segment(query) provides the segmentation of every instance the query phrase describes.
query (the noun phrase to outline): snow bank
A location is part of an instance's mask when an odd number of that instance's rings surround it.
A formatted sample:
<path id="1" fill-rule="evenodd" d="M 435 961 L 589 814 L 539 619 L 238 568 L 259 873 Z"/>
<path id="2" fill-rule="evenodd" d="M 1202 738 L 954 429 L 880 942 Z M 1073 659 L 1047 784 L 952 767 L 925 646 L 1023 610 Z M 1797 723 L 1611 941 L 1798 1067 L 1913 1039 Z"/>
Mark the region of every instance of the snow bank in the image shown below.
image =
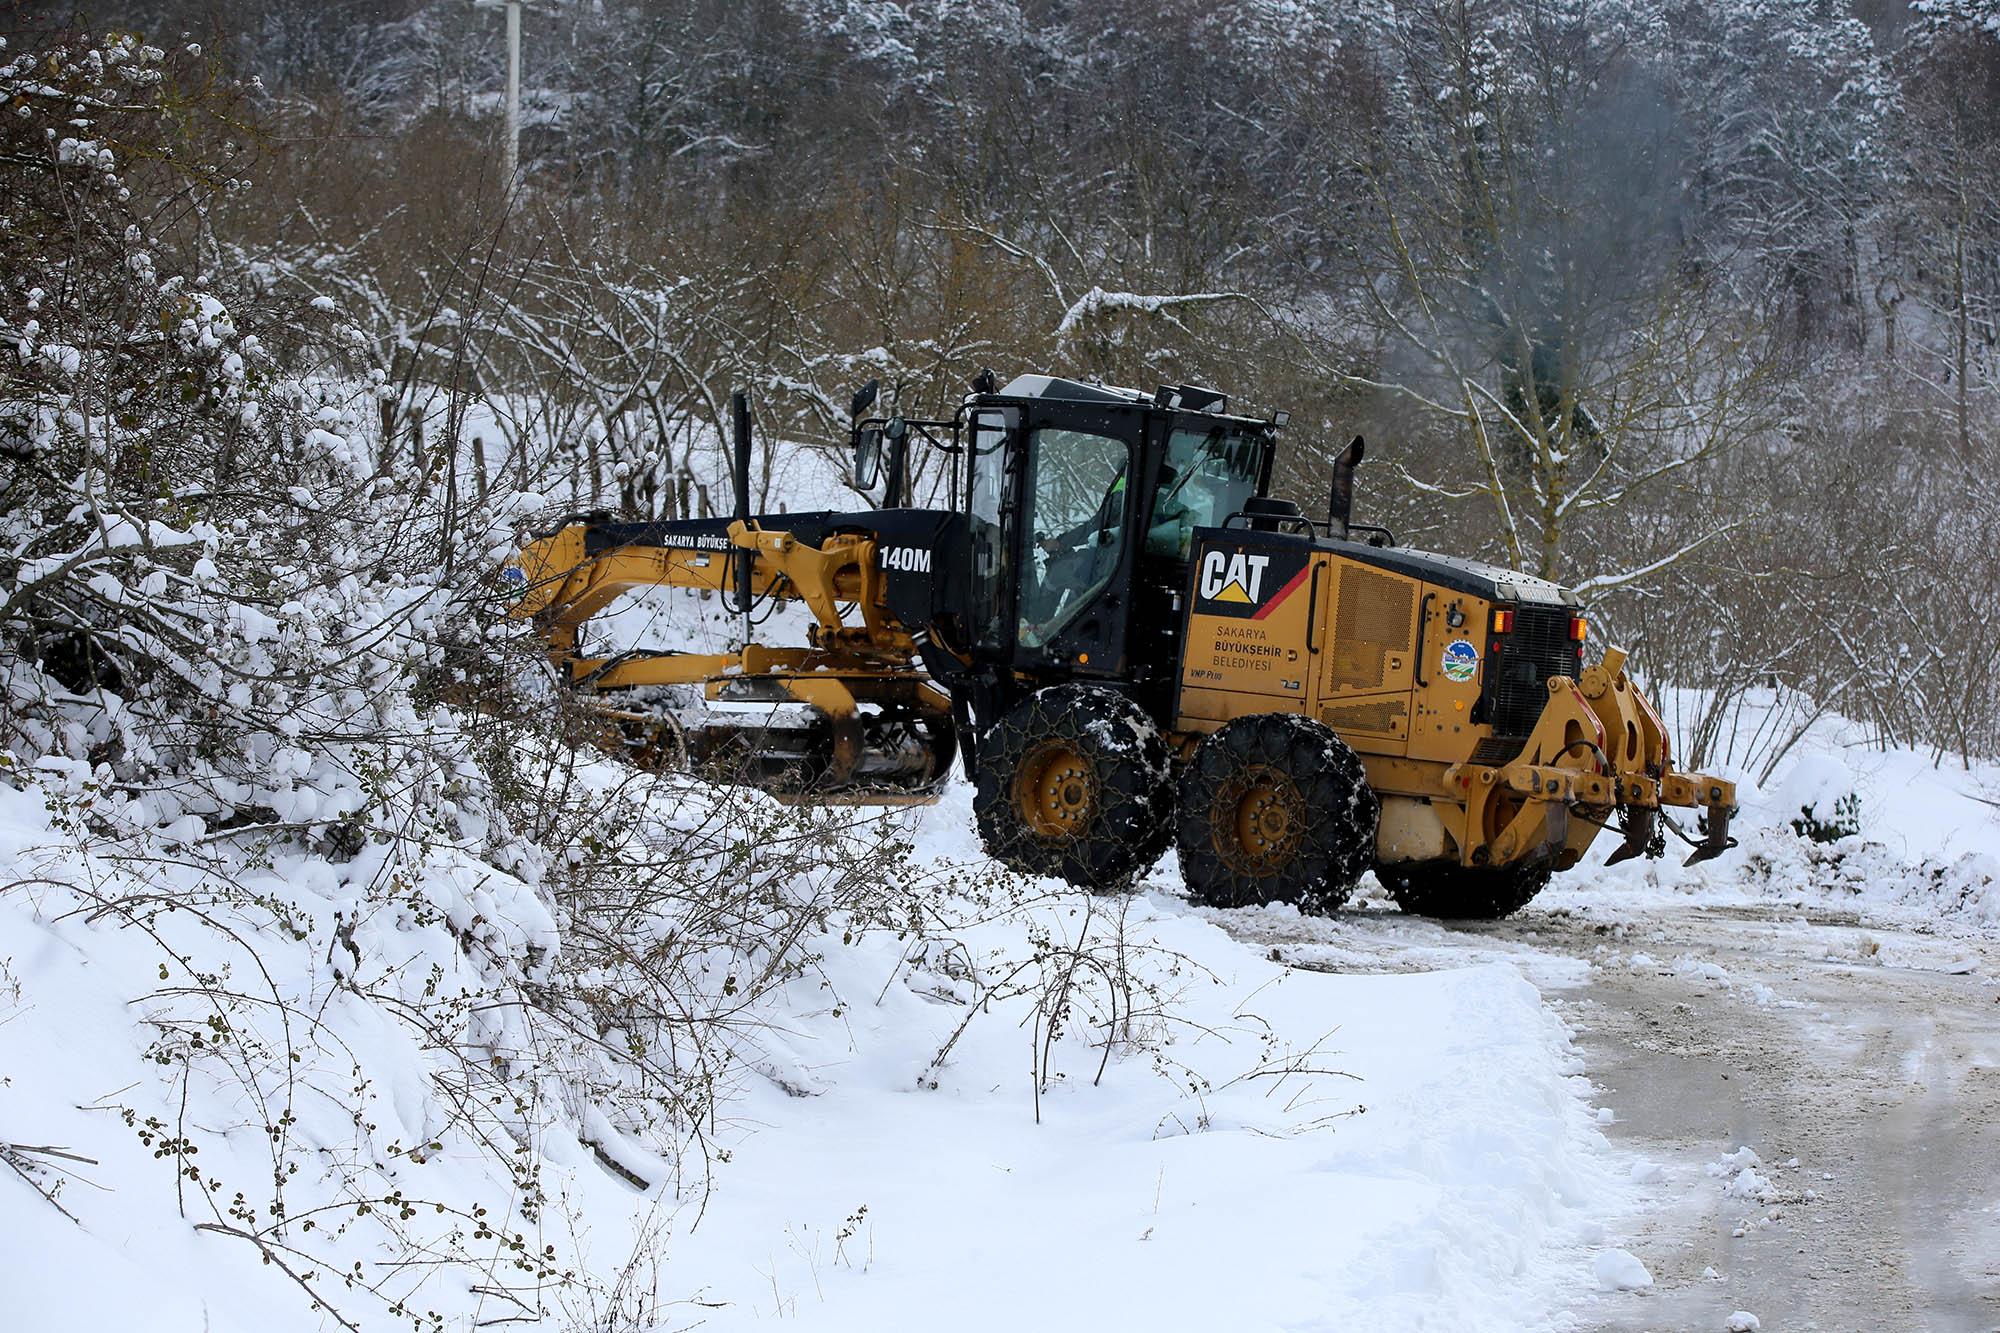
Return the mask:
<path id="1" fill-rule="evenodd" d="M 1833 716 L 1816 723 L 1763 790 L 1724 764 L 1711 768 L 1738 781 L 1742 813 L 1734 829 L 1740 845 L 1717 860 L 1689 869 L 1677 864 L 1686 849 L 1670 839 L 1667 859 L 1602 866 L 1617 840 L 1600 837 L 1585 865 L 1559 877 L 1535 902 L 1540 906 L 1631 908 L 1667 895 L 1684 900 L 1721 903 L 1761 901 L 1857 910 L 1886 922 L 1988 932 L 2000 927 L 2000 763 L 1935 760 L 1927 752 L 1869 749 L 1855 725 Z M 1794 826 L 1807 808 L 1822 823 L 1844 802 L 1859 832 L 1816 843 Z"/>
<path id="2" fill-rule="evenodd" d="M 764 902 L 781 930 L 816 904 L 787 904 L 746 854 L 741 824 L 702 823 L 702 802 L 681 792 L 659 819 L 639 820 L 658 785 L 588 759 L 566 775 L 592 819 L 565 858 L 657 853 L 663 867 L 633 878 L 662 903 L 683 874 L 699 899 L 734 913 L 724 930 L 615 900 L 624 953 L 686 967 L 664 1017 L 648 1018 L 645 995 L 601 948 L 605 926 L 574 893 L 557 914 L 538 850 L 498 869 L 482 829 L 358 822 L 349 837 L 245 828 L 105 837 L 106 818 L 131 812 L 91 784 L 88 766 L 13 767 L 0 783 L 0 1161 L 0 1242 L 9 1259 L 8 1328 L 258 1329 L 321 1326 L 320 1304 L 361 1325 L 467 1329 L 496 1317 L 557 1328 L 600 1327 L 620 1305 L 624 1272 L 687 1207 L 697 1209 L 702 1172 L 688 1154 L 709 1081 L 731 1086 L 730 992 L 768 999 L 762 986 L 736 983 L 761 928 L 743 904 Z M 530 754 L 519 755 L 513 777 L 536 781 Z M 739 893 L 714 887 L 728 868 Z"/>
<path id="3" fill-rule="evenodd" d="M 463 1312 L 476 1274 L 534 1298 L 555 1257 L 513 1231 L 540 1158 L 495 1150 L 536 1119 L 526 1108 L 452 1105 L 452 1096 L 480 1102 L 505 1083 L 465 1064 L 473 1046 L 495 1064 L 531 1045 L 511 989 L 545 975 L 556 926 L 531 885 L 448 853 L 385 887 L 381 846 L 342 861 L 282 853 L 225 880 L 187 863 L 97 842 L 58 788 L 0 786 L 0 983 L 0 1143 L 59 1147 L 71 1157 L 15 1153 L 26 1173 L 0 1172 L 0 1251 L 9 1255 L 9 1328 L 259 1329 L 313 1325 L 311 1291 L 351 1311 Z"/>

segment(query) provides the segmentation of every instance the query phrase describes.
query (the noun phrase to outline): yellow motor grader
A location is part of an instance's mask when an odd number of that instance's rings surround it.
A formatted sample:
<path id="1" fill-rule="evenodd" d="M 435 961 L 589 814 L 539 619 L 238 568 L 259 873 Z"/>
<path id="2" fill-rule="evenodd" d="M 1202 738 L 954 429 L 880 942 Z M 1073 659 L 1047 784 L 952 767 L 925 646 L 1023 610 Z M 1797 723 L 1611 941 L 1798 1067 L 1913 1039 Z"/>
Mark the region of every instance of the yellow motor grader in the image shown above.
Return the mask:
<path id="1" fill-rule="evenodd" d="M 883 509 L 751 516 L 748 510 L 749 413 L 736 401 L 734 517 L 637 523 L 584 514 L 531 537 L 508 572 L 564 680 L 599 699 L 624 744 L 649 757 L 672 754 L 796 799 L 902 803 L 934 799 L 956 758 L 975 785 L 974 811 L 986 848 L 1008 866 L 1097 889 L 1122 885 L 1175 844 L 1190 894 L 1219 906 L 1285 901 L 1321 911 L 1338 906 L 1370 868 L 1406 911 L 1488 919 L 1517 910 L 1609 827 L 1622 839 L 1610 860 L 1664 851 L 1663 806 L 1700 810 L 1691 863 L 1725 851 L 1736 795 L 1730 781 L 1673 769 L 1666 732 L 1613 646 L 1586 664 L 1584 608 L 1567 588 L 1487 564 L 1399 547 L 1388 532 L 1349 521 L 1359 439 L 1339 457 L 1325 521 L 1268 494 L 1277 434 L 1287 419 L 1233 416 L 1223 395 L 1187 385 L 1146 393 L 1028 374 L 999 389 L 987 375 L 948 420 L 869 416 L 877 385 L 856 394 L 851 435 L 856 489 L 883 492 Z M 732 652 L 582 653 L 581 626 L 627 591 L 659 587 L 701 590 L 747 621 L 777 601 L 804 605 L 812 622 L 802 644 L 747 643 Z M 937 450 L 949 478 L 950 508 L 905 507 L 912 449 Z"/>

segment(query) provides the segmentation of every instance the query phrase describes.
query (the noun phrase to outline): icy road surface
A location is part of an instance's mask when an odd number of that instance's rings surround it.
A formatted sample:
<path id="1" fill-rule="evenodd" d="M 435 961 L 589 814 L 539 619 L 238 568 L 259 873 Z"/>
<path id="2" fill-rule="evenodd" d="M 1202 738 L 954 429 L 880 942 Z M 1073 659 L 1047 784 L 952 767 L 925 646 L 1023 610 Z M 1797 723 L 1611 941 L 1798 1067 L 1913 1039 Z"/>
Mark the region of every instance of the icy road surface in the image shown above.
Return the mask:
<path id="1" fill-rule="evenodd" d="M 1625 1244 L 1649 1269 L 1651 1288 L 1600 1293 L 1572 1311 L 1583 1328 L 1624 1331 L 1727 1328 L 1737 1312 L 1755 1313 L 1763 1329 L 2000 1331 L 2000 940 L 1911 917 L 1884 922 L 1824 908 L 1637 900 L 1607 907 L 1576 885 L 1502 923 L 1443 926 L 1406 917 L 1378 900 L 1321 921 L 1272 910 L 1213 913 L 1231 933 L 1298 967 L 1391 972 L 1507 960 L 1519 965 L 1573 1029 L 1613 1144 L 1632 1154 L 1631 1175 L 1649 1209 Z"/>

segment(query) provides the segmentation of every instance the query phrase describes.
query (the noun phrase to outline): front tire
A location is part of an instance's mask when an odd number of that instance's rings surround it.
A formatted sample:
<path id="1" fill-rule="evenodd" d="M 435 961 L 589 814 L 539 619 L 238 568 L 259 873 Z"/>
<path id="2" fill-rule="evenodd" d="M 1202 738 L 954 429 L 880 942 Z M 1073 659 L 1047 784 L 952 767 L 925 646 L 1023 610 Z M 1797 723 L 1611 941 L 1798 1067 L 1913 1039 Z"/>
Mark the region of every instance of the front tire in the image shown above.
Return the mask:
<path id="1" fill-rule="evenodd" d="M 1167 748 L 1156 724 L 1136 703 L 1108 688 L 1072 684 L 1041 690 L 1008 713 L 988 734 L 981 746 L 973 810 L 987 853 L 1020 873 L 1058 877 L 1092 891 L 1117 888 L 1156 860 L 1168 842 L 1172 796 Z"/>
<path id="2" fill-rule="evenodd" d="M 1235 719 L 1203 741 L 1183 776 L 1177 830 L 1180 861 L 1190 895 L 1220 908 L 1286 901 L 1307 910 L 1330 911 L 1344 902 L 1373 858 L 1380 807 L 1358 756 L 1331 729 L 1298 714 L 1264 714 Z"/>
<path id="3" fill-rule="evenodd" d="M 1553 873 L 1549 868 L 1467 867 L 1450 862 L 1419 862 L 1376 866 L 1377 877 L 1403 912 L 1442 919 L 1499 920 L 1522 908 L 1548 884 Z"/>

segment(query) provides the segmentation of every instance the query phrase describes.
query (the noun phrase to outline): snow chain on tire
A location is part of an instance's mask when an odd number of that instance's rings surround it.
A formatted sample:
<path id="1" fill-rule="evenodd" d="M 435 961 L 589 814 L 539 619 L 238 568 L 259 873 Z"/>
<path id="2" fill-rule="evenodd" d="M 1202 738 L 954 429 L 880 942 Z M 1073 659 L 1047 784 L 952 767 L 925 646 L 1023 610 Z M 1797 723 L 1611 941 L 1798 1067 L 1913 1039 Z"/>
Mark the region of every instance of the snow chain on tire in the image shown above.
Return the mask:
<path id="1" fill-rule="evenodd" d="M 1331 911 L 1344 902 L 1373 859 L 1380 808 L 1359 757 L 1329 727 L 1296 714 L 1262 714 L 1235 719 L 1203 741 L 1182 777 L 1177 834 L 1180 861 L 1189 892 L 1196 899 L 1222 908 L 1285 901 L 1311 911 Z"/>
<path id="2" fill-rule="evenodd" d="M 1550 880 L 1553 872 L 1549 868 L 1467 867 L 1449 862 L 1423 862 L 1376 866 L 1377 877 L 1404 912 L 1442 919 L 1493 920 L 1504 918 L 1526 905 Z"/>
<path id="3" fill-rule="evenodd" d="M 1169 840 L 1173 795 L 1168 750 L 1156 724 L 1136 703 L 1106 687 L 1072 684 L 1043 689 L 1017 706 L 996 724 L 983 740 L 973 808 L 987 853 L 1018 872 L 1059 877 L 1078 887 L 1100 891 L 1119 888 L 1159 857 Z"/>

